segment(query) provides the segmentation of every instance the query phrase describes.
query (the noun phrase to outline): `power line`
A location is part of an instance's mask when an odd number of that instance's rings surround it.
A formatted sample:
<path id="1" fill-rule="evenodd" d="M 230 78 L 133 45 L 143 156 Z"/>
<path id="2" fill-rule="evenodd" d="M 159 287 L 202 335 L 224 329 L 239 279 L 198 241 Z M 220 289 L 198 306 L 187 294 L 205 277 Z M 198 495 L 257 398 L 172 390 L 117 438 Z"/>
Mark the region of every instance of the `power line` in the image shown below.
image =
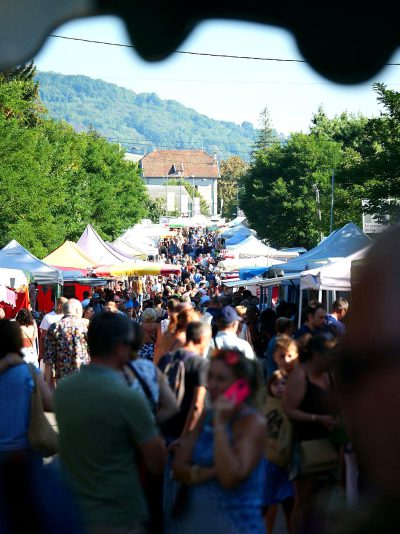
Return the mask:
<path id="1" fill-rule="evenodd" d="M 308 63 L 308 60 L 281 58 L 272 58 L 253 56 L 245 56 L 225 54 L 210 53 L 178 50 L 176 50 L 171 53 L 182 54 L 199 56 L 214 57 L 232 59 L 254 60 L 259 61 L 273 61 L 280 62 L 303 63 Z M 74 37 L 70 37 L 54 34 L 50 34 L 49 37 L 57 38 L 88 43 L 135 49 L 133 45 L 94 40 Z M 384 63 L 388 66 L 400 66 L 400 63 Z"/>
<path id="2" fill-rule="evenodd" d="M 210 53 L 178 50 L 176 50 L 172 53 L 200 56 L 234 59 L 265 61 L 287 62 L 302 63 L 307 63 L 307 60 L 295 59 L 275 58 L 271 58 L 252 56 L 244 56 L 225 54 Z M 112 46 L 136 49 L 133 45 L 94 40 L 86 39 L 82 38 L 62 36 L 63 35 L 50 34 L 49 37 L 58 38 L 62 39 L 102 45 Z"/>

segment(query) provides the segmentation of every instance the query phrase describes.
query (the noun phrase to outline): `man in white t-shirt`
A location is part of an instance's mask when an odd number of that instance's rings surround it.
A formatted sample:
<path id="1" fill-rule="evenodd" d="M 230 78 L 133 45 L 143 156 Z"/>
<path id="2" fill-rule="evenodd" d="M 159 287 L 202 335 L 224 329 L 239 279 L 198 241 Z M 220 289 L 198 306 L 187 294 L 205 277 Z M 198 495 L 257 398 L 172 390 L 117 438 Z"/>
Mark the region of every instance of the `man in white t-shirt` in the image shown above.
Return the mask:
<path id="1" fill-rule="evenodd" d="M 250 344 L 245 340 L 239 338 L 236 333 L 241 318 L 233 307 L 228 305 L 222 308 L 217 319 L 218 331 L 215 337 L 210 341 L 209 357 L 215 349 L 232 349 L 242 352 L 247 359 L 255 360 L 254 352 Z"/>
<path id="2" fill-rule="evenodd" d="M 40 356 L 42 359 L 44 352 L 44 345 L 47 332 L 51 325 L 60 321 L 63 316 L 62 310 L 64 303 L 68 301 L 68 299 L 64 297 L 59 297 L 56 302 L 55 310 L 46 314 L 43 318 L 40 324 L 39 329 L 40 333 L 39 340 L 39 344 Z"/>

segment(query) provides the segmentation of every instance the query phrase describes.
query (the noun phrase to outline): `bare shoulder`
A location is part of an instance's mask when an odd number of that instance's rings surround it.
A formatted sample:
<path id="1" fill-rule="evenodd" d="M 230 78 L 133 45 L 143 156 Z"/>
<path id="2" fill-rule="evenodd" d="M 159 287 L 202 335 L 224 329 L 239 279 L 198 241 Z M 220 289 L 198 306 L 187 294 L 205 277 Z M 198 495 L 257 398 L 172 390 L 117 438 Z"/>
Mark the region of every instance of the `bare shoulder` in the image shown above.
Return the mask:
<path id="1" fill-rule="evenodd" d="M 235 435 L 248 434 L 250 433 L 256 435 L 260 434 L 264 435 L 266 430 L 266 419 L 260 412 L 256 411 L 249 411 L 248 413 L 244 413 L 234 421 L 233 426 L 233 431 Z"/>
<path id="2" fill-rule="evenodd" d="M 294 368 L 289 375 L 288 379 L 288 383 L 296 384 L 304 382 L 306 375 L 305 371 L 304 366 L 300 364 L 295 367 Z"/>

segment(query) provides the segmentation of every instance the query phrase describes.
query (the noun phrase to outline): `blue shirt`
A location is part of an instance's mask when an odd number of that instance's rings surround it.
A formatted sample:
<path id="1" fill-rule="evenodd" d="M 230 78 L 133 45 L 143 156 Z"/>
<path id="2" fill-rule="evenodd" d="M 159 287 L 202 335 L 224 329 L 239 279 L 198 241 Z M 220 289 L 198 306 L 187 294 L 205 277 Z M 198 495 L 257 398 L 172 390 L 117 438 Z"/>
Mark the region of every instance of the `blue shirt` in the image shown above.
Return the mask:
<path id="1" fill-rule="evenodd" d="M 333 335 L 340 337 L 344 335 L 346 330 L 345 325 L 340 321 L 330 314 L 327 314 L 326 319 L 326 325 Z"/>
<path id="2" fill-rule="evenodd" d="M 32 376 L 27 364 L 22 364 L 10 368 L 0 375 L 0 451 L 14 451 L 29 448 L 28 433 L 30 412 L 31 394 L 34 386 Z"/>

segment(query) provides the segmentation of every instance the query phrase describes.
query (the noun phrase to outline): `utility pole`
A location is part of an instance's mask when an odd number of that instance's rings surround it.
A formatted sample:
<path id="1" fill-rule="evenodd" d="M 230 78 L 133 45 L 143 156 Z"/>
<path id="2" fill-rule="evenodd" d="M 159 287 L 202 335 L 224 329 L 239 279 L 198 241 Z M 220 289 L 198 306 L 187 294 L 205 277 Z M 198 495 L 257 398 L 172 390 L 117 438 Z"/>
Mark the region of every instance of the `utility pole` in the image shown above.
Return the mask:
<path id="1" fill-rule="evenodd" d="M 319 232 L 320 236 L 320 243 L 322 240 L 322 234 L 321 227 L 322 219 L 320 201 L 320 192 L 318 187 L 317 184 L 313 184 L 313 188 L 315 192 L 316 196 L 317 210 L 317 214 L 320 224 L 320 228 Z"/>
<path id="2" fill-rule="evenodd" d="M 330 233 L 332 233 L 333 229 L 333 217 L 334 199 L 334 174 L 335 172 L 333 168 L 332 173 L 331 192 L 331 203 L 330 222 Z"/>

